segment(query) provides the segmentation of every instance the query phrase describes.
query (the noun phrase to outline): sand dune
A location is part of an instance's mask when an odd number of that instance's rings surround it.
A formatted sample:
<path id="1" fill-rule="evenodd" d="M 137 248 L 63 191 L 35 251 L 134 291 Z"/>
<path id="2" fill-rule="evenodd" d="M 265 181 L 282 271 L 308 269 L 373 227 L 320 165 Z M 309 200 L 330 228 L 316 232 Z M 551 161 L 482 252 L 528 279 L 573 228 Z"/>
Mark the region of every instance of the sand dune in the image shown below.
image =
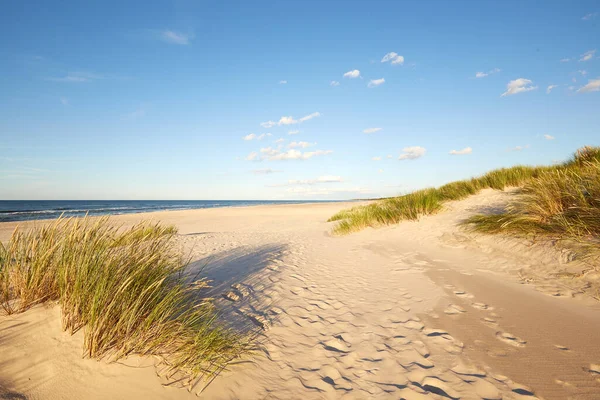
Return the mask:
<path id="1" fill-rule="evenodd" d="M 157 376 L 152 360 L 131 357 L 125 365 L 81 359 L 81 338 L 61 332 L 58 308 L 38 307 L 18 316 L 0 317 L 0 398 L 62 399 L 67 398 L 191 398 L 224 399 L 419 398 L 508 399 L 595 399 L 600 398 L 600 305 L 584 290 L 596 277 L 588 272 L 584 279 L 565 279 L 555 272 L 580 271 L 583 267 L 552 246 L 533 244 L 520 240 L 476 235 L 463 231 L 456 225 L 471 214 L 500 207 L 512 193 L 487 190 L 464 201 L 448 203 L 445 212 L 416 221 L 341 237 L 330 236 L 332 225 L 325 220 L 348 204 L 339 203 L 180 211 L 118 216 L 114 219 L 127 224 L 149 217 L 179 226 L 181 244 L 191 255 L 194 268 L 201 268 L 213 281 L 212 293 L 225 318 L 239 328 L 258 328 L 263 333 L 256 354 L 231 366 L 207 387 L 199 383 L 190 391 Z M 0 240 L 7 240 L 15 224 L 0 224 Z"/>

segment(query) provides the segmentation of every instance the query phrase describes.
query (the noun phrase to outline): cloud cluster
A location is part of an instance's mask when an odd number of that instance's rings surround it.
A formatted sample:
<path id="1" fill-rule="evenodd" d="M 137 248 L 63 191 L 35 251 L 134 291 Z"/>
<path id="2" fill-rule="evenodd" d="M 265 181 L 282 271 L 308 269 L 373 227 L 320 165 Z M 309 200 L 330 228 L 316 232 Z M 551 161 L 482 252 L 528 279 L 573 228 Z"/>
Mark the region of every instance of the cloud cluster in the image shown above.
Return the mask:
<path id="1" fill-rule="evenodd" d="M 516 94 L 529 91 L 534 90 L 538 88 L 537 86 L 532 86 L 532 81 L 528 79 L 522 78 L 510 81 L 507 85 L 507 90 L 501 96 L 515 95 Z"/>
<path id="2" fill-rule="evenodd" d="M 330 82 L 330 86 L 338 86 L 341 84 L 339 83 L 341 82 L 337 81 L 334 80 Z"/>
<path id="3" fill-rule="evenodd" d="M 476 78 L 481 78 L 497 73 L 501 71 L 501 69 L 497 68 L 495 68 L 487 72 L 476 72 L 475 77 Z"/>
<path id="4" fill-rule="evenodd" d="M 243 137 L 243 140 L 247 141 L 256 140 L 261 140 L 265 138 L 266 137 L 272 136 L 271 133 L 264 133 L 259 135 L 253 134 L 255 133 L 251 133 Z"/>
<path id="5" fill-rule="evenodd" d="M 472 152 L 472 148 L 470 147 L 466 147 L 466 148 L 459 150 L 452 150 L 448 153 L 451 155 L 464 155 L 471 154 Z"/>
<path id="6" fill-rule="evenodd" d="M 360 71 L 356 69 L 347 72 L 343 74 L 343 77 L 353 79 L 360 77 Z"/>
<path id="7" fill-rule="evenodd" d="M 370 88 L 378 86 L 386 82 L 384 78 L 379 78 L 381 79 L 376 79 L 370 80 L 369 84 L 368 82 L 368 87 Z"/>
<path id="8" fill-rule="evenodd" d="M 425 155 L 426 151 L 427 150 L 423 147 L 419 146 L 414 146 L 410 147 L 406 147 L 402 149 L 403 153 L 399 156 L 398 160 L 410 160 L 417 159 Z"/>
<path id="9" fill-rule="evenodd" d="M 388 52 L 381 60 L 382 63 L 390 62 L 393 65 L 402 65 L 404 62 L 404 57 L 394 52 Z"/>
<path id="10" fill-rule="evenodd" d="M 596 17 L 599 14 L 596 12 L 592 12 L 594 13 L 589 13 L 582 17 L 581 19 L 585 21 L 590 20 Z"/>
<path id="11" fill-rule="evenodd" d="M 548 134 L 544 134 L 543 137 L 547 140 L 554 140 L 555 138 L 555 137 Z"/>
<path id="12" fill-rule="evenodd" d="M 275 148 L 268 146 L 270 147 L 261 148 L 259 152 L 252 152 L 244 159 L 248 161 L 260 161 L 267 160 L 271 161 L 292 160 L 306 160 L 316 156 L 321 156 L 333 153 L 333 150 L 319 150 L 303 152 L 295 149 L 290 149 L 286 151 L 282 150 L 281 146 Z"/>
<path id="13" fill-rule="evenodd" d="M 311 143 L 303 141 L 297 141 L 299 142 L 293 141 L 287 147 L 292 149 L 295 148 L 306 148 L 312 146 L 317 144 L 315 143 Z"/>
<path id="14" fill-rule="evenodd" d="M 293 131 L 289 131 L 288 134 L 289 135 L 295 135 L 300 133 L 300 130 L 291 130 Z"/>
<path id="15" fill-rule="evenodd" d="M 550 94 L 553 89 L 559 86 L 560 85 L 549 85 L 546 90 L 546 93 L 549 94 Z"/>
<path id="16" fill-rule="evenodd" d="M 276 126 L 298 124 L 320 116 L 321 115 L 318 111 L 313 113 L 305 116 L 297 120 L 290 116 L 282 116 L 278 122 L 270 121 L 264 122 L 260 124 L 263 128 L 270 128 Z"/>
<path id="17" fill-rule="evenodd" d="M 382 130 L 382 128 L 376 127 L 372 128 L 368 128 L 362 131 L 364 132 L 362 133 L 369 134 L 375 133 Z"/>
<path id="18" fill-rule="evenodd" d="M 595 48 L 594 50 L 590 50 L 581 55 L 581 57 L 578 61 L 583 62 L 591 60 L 594 56 L 596 52 Z"/>
<path id="19" fill-rule="evenodd" d="M 287 80 L 281 80 L 280 79 L 279 84 L 287 84 L 288 83 Z"/>
<path id="20" fill-rule="evenodd" d="M 577 92 L 581 93 L 592 92 L 596 92 L 600 91 L 600 79 L 592 79 L 594 80 L 589 80 L 587 84 L 578 89 Z"/>
<path id="21" fill-rule="evenodd" d="M 160 33 L 160 37 L 163 41 L 174 44 L 183 45 L 188 45 L 193 37 L 193 35 L 185 34 L 178 32 L 170 30 L 165 30 Z"/>

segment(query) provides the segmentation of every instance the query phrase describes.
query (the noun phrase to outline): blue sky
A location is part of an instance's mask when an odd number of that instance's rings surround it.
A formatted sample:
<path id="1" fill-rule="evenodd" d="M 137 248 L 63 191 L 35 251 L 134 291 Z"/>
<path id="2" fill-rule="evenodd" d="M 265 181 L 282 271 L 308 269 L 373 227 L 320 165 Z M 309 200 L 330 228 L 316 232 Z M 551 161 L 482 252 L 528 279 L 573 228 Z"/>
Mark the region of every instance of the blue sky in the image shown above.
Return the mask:
<path id="1" fill-rule="evenodd" d="M 444 1 L 241 1 L 69 2 L 5 2 L 0 21 L 0 199 L 339 199 L 386 196 L 473 176 L 504 165 L 550 163 L 565 159 L 581 145 L 600 145 L 600 9 L 598 1 L 504 1 L 500 2 Z"/>

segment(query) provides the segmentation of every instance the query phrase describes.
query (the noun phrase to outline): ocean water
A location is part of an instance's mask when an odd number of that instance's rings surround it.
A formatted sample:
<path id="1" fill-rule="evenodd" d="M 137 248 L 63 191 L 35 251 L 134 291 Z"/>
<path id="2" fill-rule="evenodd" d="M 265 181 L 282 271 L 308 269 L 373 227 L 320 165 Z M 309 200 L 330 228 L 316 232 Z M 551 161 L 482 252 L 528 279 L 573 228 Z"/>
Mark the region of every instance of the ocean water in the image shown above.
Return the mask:
<path id="1" fill-rule="evenodd" d="M 7 200 L 0 200 L 0 222 L 31 220 L 36 219 L 54 219 L 63 215 L 67 217 L 88 215 L 95 216 L 113 214 L 120 214 L 170 210 L 178 210 L 244 206 L 274 204 L 297 204 L 306 203 L 306 201 L 246 201 L 232 200 L 216 201 L 204 200 L 190 201 L 150 200 L 146 201 L 132 200 L 118 200 L 114 201 L 96 200 L 72 200 L 66 201 L 58 200 L 54 201 L 32 200 L 19 201 Z"/>

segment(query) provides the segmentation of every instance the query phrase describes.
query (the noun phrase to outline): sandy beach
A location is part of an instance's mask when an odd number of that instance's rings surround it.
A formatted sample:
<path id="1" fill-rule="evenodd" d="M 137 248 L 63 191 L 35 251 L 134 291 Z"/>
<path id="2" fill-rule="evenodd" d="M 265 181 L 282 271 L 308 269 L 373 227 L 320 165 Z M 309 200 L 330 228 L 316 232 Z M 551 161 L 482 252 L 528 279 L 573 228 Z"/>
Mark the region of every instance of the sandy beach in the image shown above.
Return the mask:
<path id="1" fill-rule="evenodd" d="M 260 329 L 261 337 L 256 351 L 223 371 L 207 388 L 200 382 L 190 390 L 165 379 L 154 366 L 154 360 L 131 357 L 124 362 L 112 363 L 82 358 L 81 332 L 71 336 L 61 330 L 58 306 L 38 306 L 22 314 L 0 317 L 0 398 L 13 399 L 183 399 L 187 398 L 226 399 L 370 399 L 374 398 L 551 399 L 596 399 L 600 397 L 600 303 L 583 290 L 599 278 L 588 273 L 584 279 L 563 279 L 561 273 L 580 274 L 583 267 L 553 245 L 467 232 L 458 224 L 470 215 L 503 206 L 513 195 L 512 191 L 501 192 L 488 189 L 465 200 L 446 203 L 443 212 L 412 222 L 340 236 L 330 234 L 334 223 L 325 222 L 331 215 L 351 205 L 346 203 L 263 206 L 162 212 L 114 216 L 112 220 L 129 226 L 145 218 L 175 225 L 179 229 L 178 240 L 192 261 L 192 269 L 201 269 L 213 281 L 211 291 L 223 319 Z M 17 223 L 0 224 L 0 240 L 7 241 Z M 224 298 L 234 284 L 239 298 L 235 302 Z"/>

